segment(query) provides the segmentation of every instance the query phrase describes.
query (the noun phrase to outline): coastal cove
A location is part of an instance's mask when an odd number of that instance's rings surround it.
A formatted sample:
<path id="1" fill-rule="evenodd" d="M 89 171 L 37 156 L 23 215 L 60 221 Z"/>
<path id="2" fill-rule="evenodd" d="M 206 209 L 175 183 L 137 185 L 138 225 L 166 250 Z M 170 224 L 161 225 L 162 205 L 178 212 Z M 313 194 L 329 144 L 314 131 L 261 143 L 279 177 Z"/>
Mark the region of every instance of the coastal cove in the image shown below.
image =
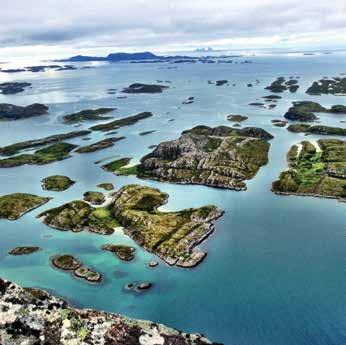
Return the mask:
<path id="1" fill-rule="evenodd" d="M 125 315 L 132 318 L 150 320 L 191 333 L 202 332 L 208 339 L 228 345 L 338 345 L 346 342 L 345 326 L 346 286 L 346 204 L 332 199 L 277 195 L 271 191 L 272 184 L 287 167 L 286 154 L 291 146 L 305 140 L 312 142 L 328 138 L 345 140 L 345 137 L 292 132 L 283 127 L 275 127 L 271 120 L 285 120 L 284 115 L 295 101 L 315 101 L 328 109 L 337 104 L 346 105 L 346 97 L 329 94 L 310 95 L 305 92 L 314 82 L 326 76 L 331 78 L 346 73 L 345 53 L 311 55 L 264 55 L 234 58 L 238 63 L 144 63 L 111 63 L 100 61 L 73 63 L 79 69 L 33 73 L 28 71 L 12 74 L 0 73 L 0 82 L 28 82 L 32 86 L 16 94 L 0 94 L 0 102 L 22 106 L 38 103 L 49 106 L 48 114 L 14 121 L 0 121 L 0 147 L 16 143 L 74 131 L 87 131 L 84 135 L 71 137 L 63 141 L 83 148 L 83 155 L 72 151 L 69 158 L 43 165 L 27 165 L 0 169 L 0 196 L 13 193 L 28 193 L 52 199 L 14 221 L 0 219 L 0 277 L 27 287 L 39 287 L 79 308 L 92 308 Z M 225 212 L 215 223 L 215 231 L 195 249 L 209 253 L 200 264 L 193 268 L 170 266 L 153 253 L 145 250 L 118 227 L 111 236 L 86 232 L 59 231 L 44 224 L 36 215 L 74 200 L 82 200 L 86 191 L 101 192 L 107 197 L 130 183 L 156 188 L 169 195 L 168 202 L 159 207 L 158 211 L 174 211 L 212 205 Z M 240 191 L 196 185 L 169 183 L 123 175 L 118 176 L 101 168 L 104 164 L 131 156 L 130 166 L 140 164 L 140 159 L 153 151 L 152 145 L 178 139 L 182 132 L 199 125 L 214 127 L 235 125 L 227 118 L 231 113 L 248 117 L 238 124 L 239 128 L 258 127 L 272 134 L 267 163 L 262 165 L 251 180 L 246 180 L 246 190 Z M 103 276 L 97 284 L 86 282 L 51 266 L 51 258 L 62 253 L 71 254 Z M 272 94 L 266 87 L 280 77 L 298 77 L 299 88 L 294 92 L 286 91 L 277 94 L 276 107 L 248 106 L 254 102 L 265 102 L 263 97 Z M 64 122 L 64 116 L 98 108 L 117 108 L 91 121 Z M 114 126 L 112 136 L 93 127 L 144 112 L 149 114 L 130 125 Z M 162 84 L 168 87 L 161 92 L 138 94 L 121 92 L 134 83 Z M 42 182 L 47 176 L 67 176 L 72 182 L 68 188 L 57 191 L 42 188 Z M 320 123 L 309 124 L 345 128 L 346 114 L 318 113 Z M 101 246 L 111 243 L 134 247 L 134 259 L 122 260 Z M 126 283 L 152 282 L 151 288 L 141 294 L 126 290 Z M 8 255 L 9 250 L 20 246 L 36 246 L 41 249 L 29 255 Z M 122 138 L 101 149 L 88 146 L 107 139 Z M 96 186 L 111 182 L 115 189 L 108 191 Z M 224 85 L 209 84 L 208 80 L 229 80 Z M 28 148 L 19 153 L 31 154 L 41 148 Z M 153 259 L 159 263 L 154 269 L 147 266 Z M 9 64 L 2 67 L 7 69 L 21 67 Z M 191 96 L 194 102 L 183 104 Z M 248 58 L 252 63 L 239 63 Z"/>

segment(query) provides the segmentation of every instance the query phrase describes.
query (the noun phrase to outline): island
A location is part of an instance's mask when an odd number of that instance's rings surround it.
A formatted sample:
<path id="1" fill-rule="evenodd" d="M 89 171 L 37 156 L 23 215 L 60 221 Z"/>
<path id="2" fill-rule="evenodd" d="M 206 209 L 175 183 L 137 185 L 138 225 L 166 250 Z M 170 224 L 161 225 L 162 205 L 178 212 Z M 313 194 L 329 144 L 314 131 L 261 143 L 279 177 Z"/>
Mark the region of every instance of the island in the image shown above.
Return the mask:
<path id="1" fill-rule="evenodd" d="M 84 146 L 77 149 L 76 152 L 81 153 L 89 153 L 104 149 L 114 146 L 114 143 L 121 140 L 125 139 L 125 137 L 114 137 L 105 139 L 102 140 L 97 142 L 90 145 Z"/>
<path id="2" fill-rule="evenodd" d="M 287 119 L 293 121 L 309 122 L 319 119 L 314 113 L 332 113 L 339 114 L 346 113 L 346 106 L 340 105 L 334 105 L 329 109 L 322 106 L 319 103 L 310 101 L 297 101 L 293 102 L 293 106 L 288 109 L 284 116 Z"/>
<path id="3" fill-rule="evenodd" d="M 247 116 L 239 115 L 231 115 L 233 114 L 229 115 L 228 114 L 227 119 L 228 121 L 235 122 L 239 123 L 244 121 L 248 119 L 248 117 Z"/>
<path id="4" fill-rule="evenodd" d="M 59 230 L 78 232 L 83 231 L 89 231 L 105 235 L 113 234 L 115 228 L 120 226 L 124 227 L 124 232 L 145 249 L 156 254 L 169 264 L 184 267 L 193 267 L 200 263 L 208 253 L 194 250 L 196 246 L 207 238 L 214 230 L 214 222 L 224 213 L 214 206 L 210 205 L 198 208 L 194 208 L 173 212 L 162 212 L 157 209 L 168 201 L 168 195 L 154 188 L 137 185 L 126 185 L 113 195 L 113 198 L 107 206 L 96 208 L 83 201 L 73 201 L 53 209 L 45 211 L 39 215 L 45 224 Z M 129 253 L 124 253 L 125 249 L 109 245 L 103 249 L 112 251 L 123 257 L 128 257 Z"/>
<path id="5" fill-rule="evenodd" d="M 30 149 L 43 146 L 54 143 L 60 142 L 64 140 L 72 139 L 78 137 L 87 135 L 92 132 L 88 130 L 83 130 L 81 131 L 74 131 L 62 134 L 58 134 L 49 136 L 41 139 L 36 139 L 17 143 L 2 147 L 0 147 L 0 155 L 7 156 L 15 155 L 16 154 L 23 150 Z"/>
<path id="6" fill-rule="evenodd" d="M 64 191 L 66 190 L 74 184 L 75 184 L 75 181 L 71 180 L 69 177 L 61 175 L 54 175 L 44 178 L 42 181 L 42 187 L 44 190 L 55 191 Z"/>
<path id="7" fill-rule="evenodd" d="M 329 79 L 328 78 L 313 82 L 312 84 L 306 91 L 307 94 L 314 95 L 330 94 L 337 95 L 346 95 L 346 78 L 336 77 L 335 78 Z"/>
<path id="8" fill-rule="evenodd" d="M 315 143 L 307 141 L 303 141 L 298 145 L 293 145 L 287 155 L 289 170 L 285 171 L 281 173 L 279 179 L 272 184 L 272 191 L 277 194 L 288 195 L 292 194 L 295 195 L 335 198 L 341 200 L 346 200 L 346 141 L 335 139 L 320 139 Z"/>
<path id="9" fill-rule="evenodd" d="M 106 199 L 105 198 L 104 194 L 100 192 L 90 191 L 88 191 L 83 194 L 83 199 L 93 205 L 100 205 L 104 203 Z"/>
<path id="10" fill-rule="evenodd" d="M 24 92 L 26 88 L 31 86 L 31 83 L 25 82 L 5 82 L 0 84 L 0 89 L 1 93 L 5 95 L 14 94 L 22 92 Z"/>
<path id="11" fill-rule="evenodd" d="M 7 121 L 24 119 L 32 117 L 37 116 L 48 114 L 48 107 L 45 105 L 39 103 L 35 103 L 27 106 L 18 106 L 11 104 L 5 103 L 1 103 L 0 106 L 0 120 L 2 121 L 7 120 Z"/>
<path id="12" fill-rule="evenodd" d="M 101 188 L 107 191 L 110 191 L 114 189 L 114 185 L 111 183 L 102 183 L 100 184 L 99 184 L 95 187 Z"/>
<path id="13" fill-rule="evenodd" d="M 152 116 L 154 115 L 150 112 L 143 112 L 127 117 L 115 120 L 116 121 L 109 122 L 104 124 L 96 125 L 92 127 L 90 127 L 90 130 L 95 131 L 108 131 L 116 129 L 125 126 L 131 125 L 136 123 L 139 121 Z"/>
<path id="14" fill-rule="evenodd" d="M 299 87 L 298 82 L 298 80 L 291 78 L 290 79 L 286 81 L 287 80 L 283 77 L 279 77 L 268 86 L 264 89 L 269 90 L 274 93 L 280 93 L 288 90 L 289 91 L 293 93 L 296 92 Z"/>
<path id="15" fill-rule="evenodd" d="M 110 162 L 102 166 L 102 169 L 106 171 L 111 172 L 119 176 L 133 175 L 137 174 L 137 165 L 128 166 L 131 160 L 131 158 L 125 157 L 126 158 L 121 158 Z"/>
<path id="16" fill-rule="evenodd" d="M 122 93 L 136 94 L 141 93 L 162 93 L 162 91 L 169 88 L 168 86 L 164 85 L 150 84 L 134 83 L 130 85 L 122 90 Z"/>
<path id="17" fill-rule="evenodd" d="M 40 247 L 34 246 L 18 246 L 20 247 L 16 247 L 10 250 L 9 253 L 11 255 L 17 256 L 20 255 L 26 255 L 31 254 L 40 250 Z"/>
<path id="18" fill-rule="evenodd" d="M 48 202 L 52 198 L 45 197 L 41 197 L 33 194 L 23 193 L 15 193 L 11 194 L 0 196 L 0 219 L 3 218 L 10 220 L 15 220 L 19 218 L 30 211 L 37 208 L 42 205 Z"/>
<path id="19" fill-rule="evenodd" d="M 109 116 L 101 116 L 103 115 L 111 112 L 117 109 L 115 108 L 99 108 L 97 109 L 93 109 L 95 110 L 89 109 L 83 110 L 76 113 L 74 113 L 63 116 L 63 122 L 67 124 L 72 124 L 79 123 L 85 121 L 90 121 L 107 120 L 113 118 Z"/>
<path id="20" fill-rule="evenodd" d="M 36 151 L 32 154 L 22 154 L 8 158 L 0 160 L 0 168 L 6 168 L 15 167 L 28 164 L 29 165 L 42 165 L 47 164 L 66 159 L 71 157 L 70 152 L 78 146 L 63 142 L 58 142 L 60 143 L 53 144 L 45 148 Z"/>
<path id="21" fill-rule="evenodd" d="M 287 127 L 287 130 L 291 132 L 298 133 L 314 134 L 325 135 L 329 135 L 346 136 L 346 128 L 336 127 L 327 126 L 323 125 L 314 125 L 312 126 L 308 124 L 304 123 L 300 124 L 292 124 Z"/>
<path id="22" fill-rule="evenodd" d="M 113 244 L 106 244 L 102 246 L 102 248 L 103 250 L 112 252 L 113 253 L 120 259 L 124 261 L 130 261 L 134 259 L 134 256 L 135 248 L 130 246 L 125 245 Z"/>
<path id="23" fill-rule="evenodd" d="M 71 255 L 67 254 L 62 254 L 64 255 L 59 255 L 53 256 L 51 260 L 53 267 L 66 271 L 72 272 L 75 277 L 80 278 L 92 283 L 98 283 L 102 281 L 102 275 L 88 267 L 83 265 L 81 261 Z"/>
<path id="24" fill-rule="evenodd" d="M 206 126 L 198 126 L 183 132 L 179 139 L 161 143 L 150 153 L 142 158 L 136 169 L 138 177 L 143 178 L 156 179 L 162 181 L 186 184 L 200 184 L 215 187 L 226 188 L 236 190 L 246 190 L 246 185 L 244 181 L 253 178 L 261 167 L 268 162 L 269 140 L 273 138 L 271 134 L 260 128 L 252 127 L 246 127 L 242 129 L 231 128 L 226 126 L 221 126 L 213 128 Z"/>
<path id="25" fill-rule="evenodd" d="M 55 344 L 78 344 L 82 343 L 96 344 L 100 342 L 106 344 L 124 344 L 128 345 L 149 344 L 154 338 L 157 344 L 174 345 L 217 345 L 199 334 L 187 334 L 160 324 L 147 321 L 130 319 L 121 315 L 88 309 L 77 309 L 71 306 L 65 301 L 37 288 L 23 288 L 16 284 L 0 278 L 0 305 L 7 307 L 1 310 L 2 325 L 1 329 L 2 341 L 6 344 L 21 344 L 25 343 L 32 344 L 46 343 Z"/>

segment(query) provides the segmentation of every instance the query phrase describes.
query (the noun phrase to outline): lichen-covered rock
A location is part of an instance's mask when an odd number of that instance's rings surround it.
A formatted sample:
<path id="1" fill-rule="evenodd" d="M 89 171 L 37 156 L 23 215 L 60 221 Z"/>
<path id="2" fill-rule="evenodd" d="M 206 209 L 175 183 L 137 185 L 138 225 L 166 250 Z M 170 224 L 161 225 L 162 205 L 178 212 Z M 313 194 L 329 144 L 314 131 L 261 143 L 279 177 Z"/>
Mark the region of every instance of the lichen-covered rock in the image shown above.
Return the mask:
<path id="1" fill-rule="evenodd" d="M 19 218 L 26 213 L 48 202 L 51 199 L 46 197 L 41 197 L 36 195 L 24 193 L 15 193 L 7 195 L 0 196 L 0 218 L 3 218 L 11 220 L 15 220 Z"/>
<path id="2" fill-rule="evenodd" d="M 54 297 L 42 290 L 30 288 L 24 289 L 16 284 L 0 279 L 0 335 L 1 343 L 5 345 L 32 345 L 36 344 L 67 345 L 101 344 L 108 345 L 185 345 L 216 345 L 200 334 L 187 334 L 165 326 L 148 321 L 130 319 L 120 315 L 88 309 L 78 309 L 74 308 L 61 299 Z"/>
<path id="3" fill-rule="evenodd" d="M 214 206 L 206 206 L 194 209 L 187 209 L 175 212 L 161 212 L 156 209 L 167 202 L 168 195 L 153 188 L 137 185 L 127 185 L 119 190 L 115 195 L 115 199 L 111 206 L 114 216 L 121 225 L 125 228 L 124 231 L 140 245 L 149 251 L 154 253 L 171 265 L 175 265 L 183 267 L 191 267 L 195 266 L 202 261 L 206 254 L 206 252 L 194 251 L 194 248 L 211 234 L 214 230 L 214 223 L 223 213 Z"/>
<path id="4" fill-rule="evenodd" d="M 250 127 L 238 129 L 222 126 L 212 128 L 205 126 L 198 126 L 185 132 L 179 139 L 161 143 L 155 148 L 153 152 L 143 157 L 137 169 L 138 177 L 149 178 L 178 183 L 193 184 L 200 184 L 215 187 L 227 188 L 237 190 L 246 190 L 245 180 L 253 178 L 261 166 L 267 164 L 268 158 L 269 144 L 266 140 L 271 139 L 272 135 L 260 128 Z"/>

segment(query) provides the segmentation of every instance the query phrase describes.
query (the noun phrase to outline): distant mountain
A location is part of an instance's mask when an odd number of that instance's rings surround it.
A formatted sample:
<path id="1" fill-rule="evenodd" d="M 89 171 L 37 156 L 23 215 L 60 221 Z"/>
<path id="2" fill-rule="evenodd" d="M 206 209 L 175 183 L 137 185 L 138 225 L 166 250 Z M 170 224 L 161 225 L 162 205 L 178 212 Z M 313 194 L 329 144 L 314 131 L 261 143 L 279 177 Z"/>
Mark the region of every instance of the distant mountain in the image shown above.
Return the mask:
<path id="1" fill-rule="evenodd" d="M 156 55 L 150 52 L 141 52 L 137 53 L 112 53 L 105 57 L 89 56 L 79 55 L 64 59 L 58 61 L 65 62 L 78 62 L 99 61 L 105 61 L 116 62 L 123 61 L 146 60 L 152 60 L 161 59 L 164 57 Z"/>

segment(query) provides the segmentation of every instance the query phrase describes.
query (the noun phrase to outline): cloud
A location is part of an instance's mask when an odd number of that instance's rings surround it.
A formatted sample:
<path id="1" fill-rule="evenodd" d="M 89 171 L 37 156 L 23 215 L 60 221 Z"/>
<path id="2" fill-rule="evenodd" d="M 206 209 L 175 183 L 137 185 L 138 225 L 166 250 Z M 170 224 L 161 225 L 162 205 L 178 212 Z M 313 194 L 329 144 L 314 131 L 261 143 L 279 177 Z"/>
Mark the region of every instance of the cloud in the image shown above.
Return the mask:
<path id="1" fill-rule="evenodd" d="M 321 44 L 325 43 L 337 45 L 346 43 L 343 34 L 346 29 L 346 2 L 342 0 L 327 1 L 317 0 L 310 2 L 299 0 L 289 0 L 281 2 L 274 0 L 244 0 L 240 1 L 230 0 L 173 0 L 130 0 L 124 1 L 100 0 L 2 0 L 2 8 L 0 28 L 0 46 L 5 49 L 22 47 L 45 46 L 65 47 L 69 50 L 80 51 L 89 51 L 112 47 L 116 50 L 147 49 L 160 50 L 208 45 L 231 48 L 280 46 L 300 44 Z"/>

